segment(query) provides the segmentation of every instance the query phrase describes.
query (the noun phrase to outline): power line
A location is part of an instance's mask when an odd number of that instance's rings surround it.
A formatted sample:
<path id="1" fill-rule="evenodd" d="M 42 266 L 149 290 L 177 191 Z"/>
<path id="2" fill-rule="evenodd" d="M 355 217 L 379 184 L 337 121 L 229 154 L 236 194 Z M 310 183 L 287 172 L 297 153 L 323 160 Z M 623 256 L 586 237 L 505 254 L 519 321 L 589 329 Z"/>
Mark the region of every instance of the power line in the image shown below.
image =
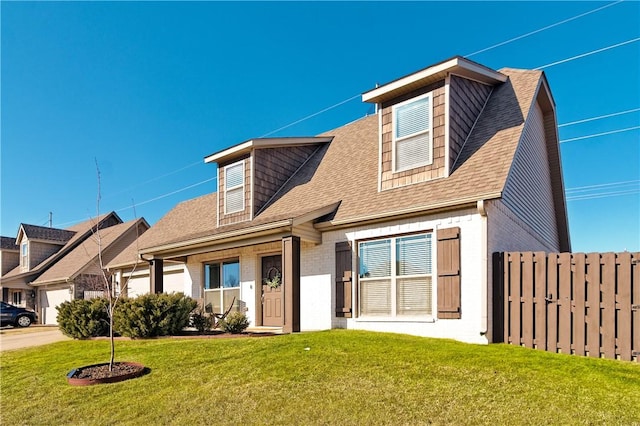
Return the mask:
<path id="1" fill-rule="evenodd" d="M 615 191 L 596 194 L 588 194 L 575 196 L 571 196 L 566 198 L 567 201 L 574 201 L 594 199 L 610 197 L 617 196 L 630 195 L 640 193 L 640 189 L 632 189 L 634 190 L 619 191 Z"/>
<path id="2" fill-rule="evenodd" d="M 636 108 L 634 109 L 628 110 L 599 116 L 590 118 L 583 119 L 579 120 L 558 125 L 559 128 L 562 127 L 588 122 L 601 119 L 606 118 L 622 115 L 634 112 L 640 111 L 640 108 Z"/>
<path id="3" fill-rule="evenodd" d="M 620 3 L 624 0 L 620 0 L 615 2 L 614 2 L 575 16 L 558 22 L 530 32 L 496 44 L 469 54 L 465 55 L 467 57 L 473 56 L 484 52 L 510 43 L 527 37 L 563 24 L 580 18 L 599 11 L 615 5 Z"/>
<path id="4" fill-rule="evenodd" d="M 299 123 L 307 120 L 328 111 L 351 101 L 361 96 L 360 92 L 358 94 L 335 104 L 315 113 L 309 115 L 293 122 L 277 129 L 260 136 L 262 138 L 278 132 Z"/>
<path id="5" fill-rule="evenodd" d="M 538 67 L 533 69 L 539 70 L 560 64 L 588 56 L 608 50 L 639 41 L 640 41 L 640 36 L 639 38 L 631 39 L 626 41 L 602 48 L 588 52 L 555 62 Z"/>
<path id="6" fill-rule="evenodd" d="M 128 188 L 108 195 L 103 198 L 109 198 L 115 196 L 133 189 L 147 184 L 177 173 L 186 169 L 193 167 L 197 165 L 202 164 L 202 161 L 198 161 L 187 165 L 173 171 L 150 179 L 132 186 Z"/>
<path id="7" fill-rule="evenodd" d="M 640 180 L 633 180 L 629 181 L 625 181 L 610 183 L 590 185 L 578 187 L 570 188 L 566 189 L 565 192 L 583 192 L 595 189 L 601 189 L 605 187 L 618 187 L 631 185 L 640 183 Z"/>
<path id="8" fill-rule="evenodd" d="M 613 134 L 630 131 L 640 129 L 640 126 L 634 126 L 636 127 L 632 127 L 623 129 L 614 130 L 606 132 L 578 137 L 576 137 L 568 139 L 560 140 L 559 143 L 564 143 L 569 142 L 586 139 L 602 136 L 606 135 Z"/>
<path id="9" fill-rule="evenodd" d="M 217 177 L 213 177 L 208 179 L 207 179 L 191 185 L 173 191 L 153 198 L 139 203 L 135 203 L 135 205 L 130 206 L 121 208 L 116 210 L 116 212 L 127 210 L 134 208 L 138 206 L 144 205 L 149 203 L 184 191 L 203 184 L 217 179 Z"/>
<path id="10" fill-rule="evenodd" d="M 217 179 L 217 176 L 204 180 L 170 192 L 139 203 L 135 203 L 130 206 L 125 207 L 115 210 L 117 212 L 126 211 L 124 210 L 134 209 L 139 206 L 147 204 L 172 195 L 176 194 L 203 184 Z M 80 220 L 69 221 L 62 223 L 56 225 L 57 227 L 81 222 L 87 219 L 78 219 Z"/>

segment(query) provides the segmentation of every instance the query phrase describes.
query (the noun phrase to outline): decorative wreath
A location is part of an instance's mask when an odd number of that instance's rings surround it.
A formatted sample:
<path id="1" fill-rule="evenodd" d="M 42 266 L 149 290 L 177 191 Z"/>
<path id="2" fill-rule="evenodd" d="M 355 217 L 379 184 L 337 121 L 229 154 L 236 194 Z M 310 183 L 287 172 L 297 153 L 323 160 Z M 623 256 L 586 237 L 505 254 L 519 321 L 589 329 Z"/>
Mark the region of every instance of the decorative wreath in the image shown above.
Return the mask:
<path id="1" fill-rule="evenodd" d="M 268 270 L 267 275 L 264 279 L 264 284 L 268 286 L 273 289 L 279 288 L 282 283 L 281 278 L 281 273 L 276 267 L 272 267 Z"/>

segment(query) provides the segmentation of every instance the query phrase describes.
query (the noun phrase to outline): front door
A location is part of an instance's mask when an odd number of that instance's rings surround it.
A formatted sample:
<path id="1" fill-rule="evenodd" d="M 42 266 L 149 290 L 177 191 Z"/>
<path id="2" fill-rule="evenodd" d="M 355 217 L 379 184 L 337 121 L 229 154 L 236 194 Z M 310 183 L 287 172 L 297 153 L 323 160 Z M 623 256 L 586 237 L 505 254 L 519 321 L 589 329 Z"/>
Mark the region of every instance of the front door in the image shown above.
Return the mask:
<path id="1" fill-rule="evenodd" d="M 281 255 L 274 255 L 272 256 L 266 256 L 262 258 L 261 276 L 262 288 L 262 312 L 263 318 L 262 325 L 269 326 L 280 327 L 284 325 L 284 292 L 282 276 L 282 259 Z"/>

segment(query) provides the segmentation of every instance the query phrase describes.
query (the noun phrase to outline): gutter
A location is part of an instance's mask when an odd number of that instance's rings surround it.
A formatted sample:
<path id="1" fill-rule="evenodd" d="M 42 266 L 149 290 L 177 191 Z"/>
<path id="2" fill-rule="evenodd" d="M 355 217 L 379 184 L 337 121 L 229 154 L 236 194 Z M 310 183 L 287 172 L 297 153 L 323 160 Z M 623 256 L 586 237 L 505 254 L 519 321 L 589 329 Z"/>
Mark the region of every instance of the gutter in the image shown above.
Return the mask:
<path id="1" fill-rule="evenodd" d="M 488 306 L 489 302 L 488 297 L 489 292 L 488 288 L 489 282 L 488 271 L 488 218 L 486 209 L 485 200 L 482 199 L 477 201 L 477 209 L 482 221 L 481 230 L 481 261 L 483 266 L 484 272 L 481 279 L 481 299 L 484 303 L 481 303 L 481 326 L 480 335 L 487 338 L 488 328 Z M 491 341 L 493 338 L 491 335 Z M 489 340 L 488 343 L 492 343 Z"/>
<path id="2" fill-rule="evenodd" d="M 273 233 L 283 230 L 290 230 L 294 223 L 294 219 L 288 219 L 249 228 L 244 228 L 224 233 L 197 238 L 190 240 L 156 246 L 141 250 L 141 257 L 145 254 L 151 254 L 175 250 L 187 247 L 191 249 L 211 243 L 219 243 L 237 240 L 246 238 L 250 235 L 255 236 Z"/>
<path id="3" fill-rule="evenodd" d="M 315 225 L 316 229 L 323 230 L 335 227 L 345 227 L 356 223 L 371 222 L 377 222 L 393 218 L 397 218 L 403 216 L 414 216 L 427 213 L 433 213 L 468 207 L 476 207 L 479 200 L 479 196 L 461 198 L 453 201 L 449 201 L 432 204 L 428 206 L 418 206 L 406 208 L 389 212 L 379 213 L 344 219 L 330 221 Z M 503 192 L 488 193 L 481 196 L 480 200 L 501 198 Z"/>

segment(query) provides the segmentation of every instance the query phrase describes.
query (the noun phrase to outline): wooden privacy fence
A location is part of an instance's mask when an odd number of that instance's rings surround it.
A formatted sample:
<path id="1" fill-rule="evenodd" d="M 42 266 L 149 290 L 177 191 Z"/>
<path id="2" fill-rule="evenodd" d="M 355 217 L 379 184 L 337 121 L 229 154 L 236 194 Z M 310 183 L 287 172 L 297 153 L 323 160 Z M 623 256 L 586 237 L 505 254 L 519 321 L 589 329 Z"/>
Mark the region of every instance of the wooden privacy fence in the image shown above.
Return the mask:
<path id="1" fill-rule="evenodd" d="M 493 299 L 494 327 L 494 341 L 503 342 L 554 352 L 627 360 L 640 361 L 640 253 L 588 253 L 507 252 L 494 254 L 494 295 Z"/>

